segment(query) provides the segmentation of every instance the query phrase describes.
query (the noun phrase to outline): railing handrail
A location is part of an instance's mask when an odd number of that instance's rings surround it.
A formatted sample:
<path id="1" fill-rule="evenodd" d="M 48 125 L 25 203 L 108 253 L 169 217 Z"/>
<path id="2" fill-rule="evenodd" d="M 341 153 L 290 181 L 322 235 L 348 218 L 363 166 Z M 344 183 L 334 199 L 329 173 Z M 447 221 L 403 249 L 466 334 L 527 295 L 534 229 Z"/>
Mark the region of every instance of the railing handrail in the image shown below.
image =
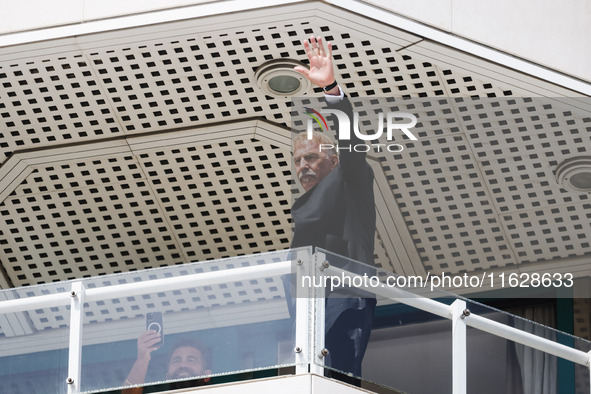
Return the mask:
<path id="1" fill-rule="evenodd" d="M 83 279 L 70 281 L 70 291 L 0 301 L 0 314 L 5 314 L 43 308 L 70 305 L 72 311 L 70 325 L 70 354 L 68 386 L 68 393 L 80 393 L 81 351 L 82 325 L 84 303 L 151 293 L 214 285 L 231 282 L 238 282 L 286 274 L 293 271 L 292 261 L 280 261 L 270 263 L 183 275 L 101 287 L 85 288 L 84 284 L 89 279 Z M 385 286 L 364 286 L 367 282 L 362 280 L 356 282 L 362 285 L 356 287 L 452 321 L 453 394 L 462 394 L 466 393 L 466 325 L 491 334 L 547 353 L 587 367 L 591 370 L 591 351 L 587 353 L 528 332 L 469 312 L 463 299 L 459 298 L 451 305 L 395 287 Z M 321 269 L 323 275 L 349 276 L 355 284 L 354 278 L 364 278 L 360 274 L 336 267 L 325 263 Z M 296 321 L 309 314 L 323 314 L 323 303 L 299 303 L 307 311 L 297 311 Z M 304 354 L 314 354 L 313 349 L 323 345 L 323 335 L 316 333 L 317 338 L 308 343 L 306 338 L 299 337 L 312 352 L 304 351 Z M 323 296 L 324 291 L 306 293 L 311 299 Z M 324 320 L 320 315 L 312 319 L 308 316 L 307 322 Z M 309 263 L 307 272 L 314 272 L 313 259 Z M 307 363 L 314 364 L 313 357 L 308 356 Z M 296 271 L 301 270 L 303 266 L 299 260 Z M 315 328 L 320 330 L 323 324 Z"/>
<path id="2" fill-rule="evenodd" d="M 463 318 L 467 325 L 480 330 L 553 355 L 585 366 L 589 366 L 591 361 L 591 352 L 587 353 L 567 346 L 539 336 L 475 314 L 471 313 Z M 365 286 L 363 289 L 407 305 L 451 320 L 453 317 L 452 306 L 447 304 L 424 297 L 419 296 L 411 292 L 399 288 L 386 286 L 382 287 L 375 287 Z M 364 278 L 360 275 L 334 266 L 330 266 L 324 271 L 341 277 L 345 276 Z M 366 283 L 361 280 L 356 283 Z"/>
<path id="3" fill-rule="evenodd" d="M 225 282 L 233 278 L 238 281 L 261 278 L 263 274 L 269 276 L 288 273 L 291 267 L 291 261 L 281 261 L 262 265 L 234 268 L 224 270 L 192 274 L 175 277 L 156 279 L 110 286 L 85 289 L 85 302 L 97 301 L 143 294 L 150 292 L 173 290 L 206 285 L 213 285 Z M 70 304 L 71 293 L 67 292 L 43 295 L 0 301 L 0 314 L 19 312 L 47 307 L 65 306 Z M 84 278 L 79 281 L 73 281 L 70 283 L 84 282 Z"/>

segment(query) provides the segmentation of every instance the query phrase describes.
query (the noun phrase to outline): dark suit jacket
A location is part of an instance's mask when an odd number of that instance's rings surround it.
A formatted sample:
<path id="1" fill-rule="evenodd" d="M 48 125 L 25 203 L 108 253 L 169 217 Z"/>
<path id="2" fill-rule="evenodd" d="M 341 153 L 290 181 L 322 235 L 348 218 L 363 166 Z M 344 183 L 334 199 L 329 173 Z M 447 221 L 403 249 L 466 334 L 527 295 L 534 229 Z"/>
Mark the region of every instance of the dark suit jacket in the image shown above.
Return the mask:
<path id="1" fill-rule="evenodd" d="M 309 246 L 318 247 L 373 266 L 373 255 L 376 217 L 373 189 L 373 172 L 366 160 L 366 154 L 362 152 L 348 151 L 349 146 L 365 142 L 355 137 L 351 129 L 351 141 L 338 141 L 340 147 L 348 148 L 339 150 L 339 163 L 324 179 L 298 199 L 294 204 L 291 211 L 295 226 L 292 247 Z M 326 325 L 327 331 L 342 311 L 348 309 L 360 309 L 367 306 L 367 300 L 362 298 L 343 297 L 327 300 Z M 329 108 L 339 109 L 350 115 L 351 125 L 353 120 L 351 103 L 346 98 L 337 105 L 329 105 Z M 358 269 L 351 270 L 360 273 Z M 340 268 L 347 268 L 344 264 Z M 354 264 L 348 266 L 353 268 Z"/>

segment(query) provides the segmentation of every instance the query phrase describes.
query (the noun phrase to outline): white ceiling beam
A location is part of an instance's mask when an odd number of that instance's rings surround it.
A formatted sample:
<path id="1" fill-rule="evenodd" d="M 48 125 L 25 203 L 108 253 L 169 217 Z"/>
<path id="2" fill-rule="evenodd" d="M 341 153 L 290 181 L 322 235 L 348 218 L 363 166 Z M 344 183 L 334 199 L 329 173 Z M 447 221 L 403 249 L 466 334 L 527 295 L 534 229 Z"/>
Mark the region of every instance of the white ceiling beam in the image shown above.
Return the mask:
<path id="1" fill-rule="evenodd" d="M 246 2 L 242 0 L 230 0 L 228 1 L 219 1 L 191 6 L 111 18 L 68 25 L 14 33 L 10 34 L 0 35 L 0 48 L 10 46 L 42 41 L 60 39 L 83 35 L 137 27 L 210 16 L 221 14 L 227 14 L 303 2 L 305 0 L 259 0 L 255 2 Z"/>
<path id="2" fill-rule="evenodd" d="M 591 84 L 582 81 L 564 74 L 491 48 L 457 36 L 438 29 L 396 14 L 356 0 L 325 0 L 325 2 L 348 10 L 353 12 L 423 37 L 426 39 L 434 41 L 502 65 L 530 75 L 556 84 L 586 95 L 591 95 Z"/>

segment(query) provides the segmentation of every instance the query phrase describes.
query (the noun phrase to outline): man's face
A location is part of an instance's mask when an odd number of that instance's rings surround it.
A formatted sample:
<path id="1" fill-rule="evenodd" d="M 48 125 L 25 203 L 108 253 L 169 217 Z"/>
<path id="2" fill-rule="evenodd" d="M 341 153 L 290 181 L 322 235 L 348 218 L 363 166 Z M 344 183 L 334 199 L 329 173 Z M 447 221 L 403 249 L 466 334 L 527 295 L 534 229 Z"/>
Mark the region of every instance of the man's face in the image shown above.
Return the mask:
<path id="1" fill-rule="evenodd" d="M 172 353 L 169 364 L 169 369 L 166 376 L 167 379 L 179 379 L 200 376 L 210 374 L 211 370 L 205 370 L 204 362 L 201 352 L 197 349 L 190 346 L 179 347 Z M 205 381 L 209 380 L 208 377 Z"/>
<path id="2" fill-rule="evenodd" d="M 294 151 L 294 159 L 297 176 L 303 188 L 307 191 L 317 184 L 327 175 L 331 172 L 338 162 L 338 155 L 329 156 L 326 152 L 319 152 L 319 143 L 313 140 L 304 140 L 296 145 Z"/>

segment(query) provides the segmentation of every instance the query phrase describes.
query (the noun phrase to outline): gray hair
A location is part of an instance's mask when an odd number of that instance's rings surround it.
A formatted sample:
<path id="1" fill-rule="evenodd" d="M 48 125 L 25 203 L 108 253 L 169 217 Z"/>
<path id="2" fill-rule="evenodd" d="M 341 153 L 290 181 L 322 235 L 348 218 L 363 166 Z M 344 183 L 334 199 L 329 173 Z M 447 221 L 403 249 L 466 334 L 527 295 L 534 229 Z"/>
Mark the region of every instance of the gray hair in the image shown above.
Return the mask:
<path id="1" fill-rule="evenodd" d="M 312 131 L 312 140 L 320 145 L 320 144 L 336 146 L 333 140 L 325 134 L 317 131 Z M 299 144 L 300 144 L 308 139 L 307 132 L 299 132 L 293 140 L 293 145 L 294 149 Z M 321 150 L 326 153 L 330 157 L 337 156 L 337 150 L 334 148 L 330 148 Z"/>

